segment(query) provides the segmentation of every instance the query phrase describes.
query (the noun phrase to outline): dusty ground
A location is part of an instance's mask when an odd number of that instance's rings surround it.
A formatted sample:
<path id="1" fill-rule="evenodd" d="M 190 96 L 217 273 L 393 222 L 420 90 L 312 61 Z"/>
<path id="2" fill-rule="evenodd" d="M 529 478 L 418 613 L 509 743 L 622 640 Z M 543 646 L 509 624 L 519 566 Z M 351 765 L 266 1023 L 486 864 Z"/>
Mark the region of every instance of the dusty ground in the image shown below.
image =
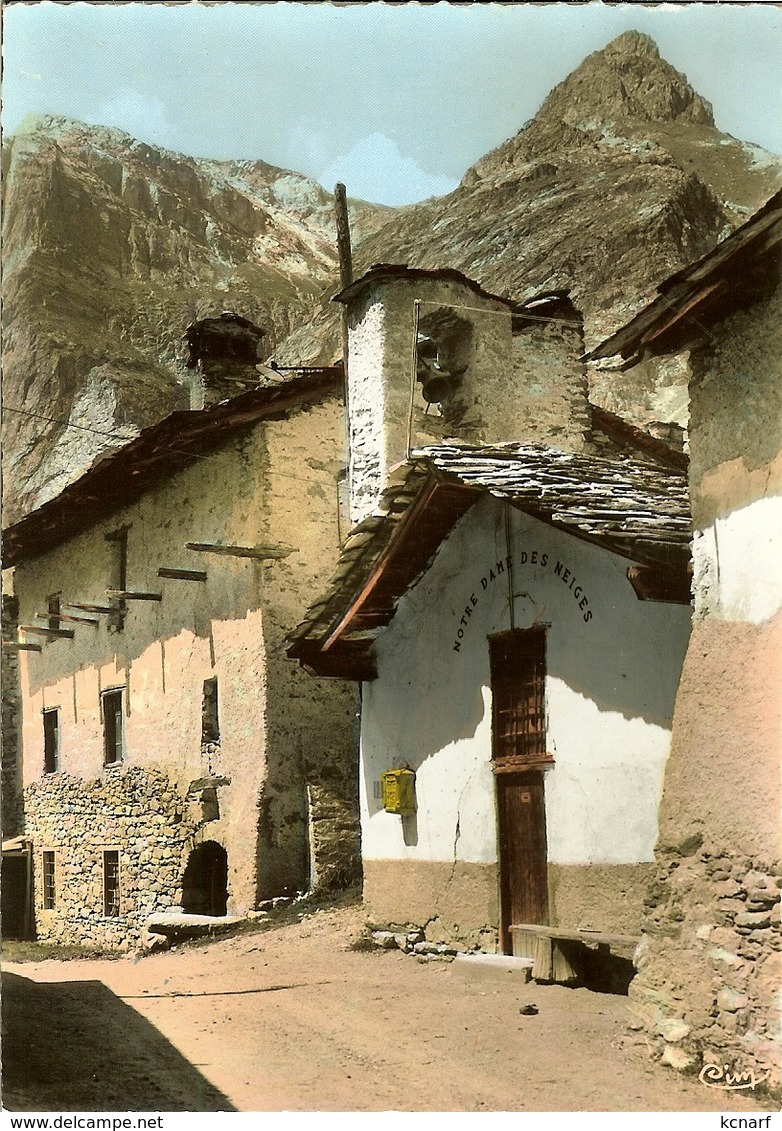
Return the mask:
<path id="1" fill-rule="evenodd" d="M 7 1110 L 80 1111 L 432 1111 L 755 1111 L 776 1109 L 745 1094 L 718 1092 L 650 1061 L 641 1037 L 627 1030 L 627 999 L 553 986 L 523 985 L 514 974 L 462 974 L 457 964 L 421 963 L 396 951 L 349 949 L 364 927 L 361 909 L 353 907 L 315 911 L 297 923 L 141 958 L 4 963 L 4 1106 Z M 531 1001 L 539 1007 L 538 1015 L 524 1016 L 519 1009 Z"/>

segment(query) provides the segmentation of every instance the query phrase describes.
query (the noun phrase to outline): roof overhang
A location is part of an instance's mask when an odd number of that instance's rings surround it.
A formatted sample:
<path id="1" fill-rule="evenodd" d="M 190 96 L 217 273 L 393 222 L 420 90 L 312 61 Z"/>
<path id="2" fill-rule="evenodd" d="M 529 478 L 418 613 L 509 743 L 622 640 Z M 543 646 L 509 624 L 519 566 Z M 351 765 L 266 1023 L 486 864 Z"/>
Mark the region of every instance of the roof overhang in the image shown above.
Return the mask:
<path id="1" fill-rule="evenodd" d="M 386 497 L 386 513 L 361 522 L 347 539 L 338 567 L 327 594 L 309 610 L 307 618 L 292 635 L 288 655 L 318 674 L 370 681 L 377 675 L 371 646 L 379 631 L 392 620 L 399 599 L 414 580 L 423 573 L 439 546 L 458 521 L 483 494 L 479 489 L 439 482 L 428 470 L 412 466 L 400 484 L 394 486 Z"/>
<path id="2" fill-rule="evenodd" d="M 264 419 L 276 419 L 296 407 L 343 389 L 343 366 L 337 365 L 315 370 L 301 377 L 247 392 L 201 411 L 177 411 L 140 433 L 134 440 L 106 456 L 53 499 L 39 507 L 3 532 L 3 567 L 14 566 L 48 551 L 107 516 L 132 503 L 163 480 L 220 446 L 231 436 Z"/>
<path id="3" fill-rule="evenodd" d="M 585 356 L 585 360 L 594 361 L 620 356 L 626 360 L 628 367 L 647 357 L 682 351 L 697 344 L 707 336 L 709 328 L 736 311 L 743 309 L 768 295 L 779 284 L 782 273 L 782 192 L 778 192 L 748 221 L 703 258 L 674 274 L 661 284 L 658 297 L 619 330 Z"/>
<path id="4" fill-rule="evenodd" d="M 689 601 L 690 521 L 686 474 L 635 458 L 579 456 L 532 445 L 509 445 L 504 449 L 423 448 L 404 469 L 404 476 L 384 494 L 384 512 L 363 521 L 350 533 L 329 588 L 290 637 L 288 655 L 316 674 L 368 681 L 377 676 L 373 647 L 378 634 L 394 617 L 399 600 L 430 564 L 439 547 L 461 517 L 480 499 L 490 495 L 567 533 L 608 550 L 646 568 L 643 576 L 653 589 L 652 599 Z"/>
<path id="5" fill-rule="evenodd" d="M 377 285 L 392 282 L 451 282 L 467 287 L 480 297 L 500 304 L 510 309 L 516 305 L 504 297 L 486 291 L 476 282 L 456 269 L 449 268 L 427 269 L 410 267 L 406 265 L 376 263 L 361 276 L 333 296 L 332 301 L 347 304 L 351 303 L 366 290 Z"/>

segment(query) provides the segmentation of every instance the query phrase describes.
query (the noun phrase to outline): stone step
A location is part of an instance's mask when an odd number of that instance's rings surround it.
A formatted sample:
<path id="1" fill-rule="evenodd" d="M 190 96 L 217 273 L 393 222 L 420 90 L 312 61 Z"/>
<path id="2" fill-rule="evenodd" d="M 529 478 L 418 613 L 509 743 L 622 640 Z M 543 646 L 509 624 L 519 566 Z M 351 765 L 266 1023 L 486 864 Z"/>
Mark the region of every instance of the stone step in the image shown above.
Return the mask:
<path id="1" fill-rule="evenodd" d="M 517 957 L 501 954 L 494 954 L 479 952 L 461 953 L 456 955 L 452 964 L 452 969 L 470 977 L 506 978 L 511 975 L 514 981 L 525 983 L 530 982 L 533 964 L 532 959 Z"/>

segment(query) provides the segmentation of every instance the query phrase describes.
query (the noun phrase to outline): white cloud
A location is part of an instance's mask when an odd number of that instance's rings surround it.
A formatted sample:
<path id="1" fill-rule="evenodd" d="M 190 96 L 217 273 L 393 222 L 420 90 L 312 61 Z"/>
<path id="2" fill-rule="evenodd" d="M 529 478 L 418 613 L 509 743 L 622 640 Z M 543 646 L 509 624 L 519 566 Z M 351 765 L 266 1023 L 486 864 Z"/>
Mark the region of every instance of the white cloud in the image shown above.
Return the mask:
<path id="1" fill-rule="evenodd" d="M 287 132 L 287 143 L 285 159 L 289 166 L 297 171 L 311 173 L 323 165 L 333 151 L 331 138 L 326 128 L 312 119 L 300 118 Z"/>
<path id="2" fill-rule="evenodd" d="M 349 196 L 380 204 L 399 205 L 420 201 L 432 196 L 446 195 L 459 183 L 452 178 L 426 172 L 414 159 L 404 156 L 395 141 L 380 133 L 373 133 L 355 144 L 348 152 L 332 161 L 316 179 L 326 188 L 331 190 L 338 181 L 345 184 Z"/>
<path id="3" fill-rule="evenodd" d="M 98 106 L 88 117 L 97 124 L 121 129 L 137 139 L 168 147 L 172 147 L 172 133 L 171 124 L 166 107 L 160 100 L 148 97 L 131 88 L 123 87 L 114 97 Z"/>

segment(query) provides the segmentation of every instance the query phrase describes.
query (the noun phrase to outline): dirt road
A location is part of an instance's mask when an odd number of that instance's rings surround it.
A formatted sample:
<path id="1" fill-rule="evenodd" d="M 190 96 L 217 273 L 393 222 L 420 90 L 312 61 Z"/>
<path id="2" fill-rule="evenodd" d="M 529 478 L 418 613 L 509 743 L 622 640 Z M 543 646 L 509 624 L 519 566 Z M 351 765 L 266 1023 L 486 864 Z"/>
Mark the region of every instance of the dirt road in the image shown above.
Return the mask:
<path id="1" fill-rule="evenodd" d="M 458 964 L 422 963 L 399 952 L 350 949 L 364 927 L 359 907 L 317 911 L 295 924 L 142 958 L 4 964 L 4 1105 L 8 1110 L 117 1111 L 754 1111 L 775 1109 L 746 1095 L 720 1093 L 649 1060 L 641 1037 L 628 1031 L 627 999 L 553 986 L 523 985 L 515 975 L 464 974 Z M 519 1012 L 529 1002 L 539 1007 L 533 1016 Z"/>

